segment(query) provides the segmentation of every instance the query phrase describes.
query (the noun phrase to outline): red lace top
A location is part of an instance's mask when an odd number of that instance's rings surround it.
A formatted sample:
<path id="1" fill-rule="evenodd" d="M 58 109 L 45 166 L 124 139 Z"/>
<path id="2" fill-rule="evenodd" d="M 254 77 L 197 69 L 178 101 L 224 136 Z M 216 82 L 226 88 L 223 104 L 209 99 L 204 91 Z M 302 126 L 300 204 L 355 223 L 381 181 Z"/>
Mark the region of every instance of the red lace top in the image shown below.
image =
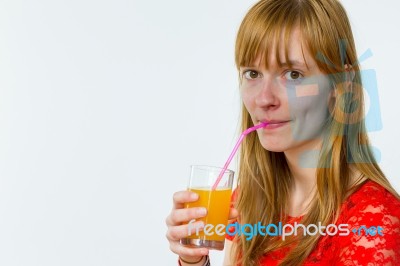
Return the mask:
<path id="1" fill-rule="evenodd" d="M 316 247 L 305 261 L 304 266 L 326 265 L 349 266 L 380 265 L 400 265 L 400 201 L 378 184 L 369 180 L 364 183 L 360 188 L 347 198 L 347 199 L 342 205 L 340 215 L 336 225 L 343 224 L 348 224 L 348 235 L 329 235 L 321 236 Z M 264 255 L 260 262 L 260 266 L 269 265 L 277 265 L 287 252 L 283 250 L 277 250 Z M 294 224 L 294 222 L 300 223 L 301 217 L 291 217 L 287 223 Z M 227 240 L 233 240 L 233 236 L 226 235 Z"/>

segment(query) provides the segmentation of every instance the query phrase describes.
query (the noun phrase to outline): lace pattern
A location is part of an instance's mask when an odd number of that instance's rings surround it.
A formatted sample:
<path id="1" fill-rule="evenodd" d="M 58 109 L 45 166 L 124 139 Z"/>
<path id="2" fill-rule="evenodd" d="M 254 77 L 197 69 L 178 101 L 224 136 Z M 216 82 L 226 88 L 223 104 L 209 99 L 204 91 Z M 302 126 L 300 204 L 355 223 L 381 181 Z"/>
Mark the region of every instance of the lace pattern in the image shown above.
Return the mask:
<path id="1" fill-rule="evenodd" d="M 336 225 L 343 224 L 348 224 L 349 235 L 325 235 L 320 238 L 316 247 L 303 264 L 305 266 L 326 265 L 349 266 L 396 266 L 400 265 L 400 201 L 378 184 L 372 181 L 366 181 L 360 188 L 351 195 L 348 198 L 342 205 L 340 215 Z M 278 265 L 280 260 L 284 258 L 287 250 L 278 250 L 267 254 L 260 260 L 260 266 L 269 265 Z M 287 222 L 292 224 L 296 221 L 300 221 L 301 217 L 293 217 Z M 228 240 L 232 240 L 232 237 L 227 236 Z"/>

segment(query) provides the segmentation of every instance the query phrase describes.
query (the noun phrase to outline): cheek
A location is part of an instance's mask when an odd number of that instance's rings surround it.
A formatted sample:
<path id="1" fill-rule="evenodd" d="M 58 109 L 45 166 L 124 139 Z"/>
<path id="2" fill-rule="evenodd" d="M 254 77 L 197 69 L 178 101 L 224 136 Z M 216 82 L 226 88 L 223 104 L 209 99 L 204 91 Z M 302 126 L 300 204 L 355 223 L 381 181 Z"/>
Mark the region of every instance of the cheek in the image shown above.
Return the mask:
<path id="1" fill-rule="evenodd" d="M 249 90 L 241 89 L 241 91 L 240 92 L 243 103 L 248 111 L 251 112 L 253 109 L 255 105 L 255 97 L 251 92 L 250 94 Z"/>
<path id="2" fill-rule="evenodd" d="M 303 99 L 295 101 L 291 106 L 291 115 L 294 119 L 295 123 L 293 124 L 292 133 L 293 139 L 298 141 L 311 140 L 317 138 L 322 134 L 323 127 L 328 117 L 328 111 L 327 104 L 323 104 L 327 99 L 317 99 L 320 97 L 310 96 Z"/>
<path id="3" fill-rule="evenodd" d="M 289 104 L 292 110 L 293 115 L 309 115 L 307 116 L 313 115 L 317 117 L 325 116 L 328 109 L 328 101 L 331 94 L 330 91 L 331 91 L 328 78 L 322 76 L 306 80 L 306 84 L 297 85 L 292 87 L 292 91 L 288 93 L 289 97 Z"/>
<path id="4" fill-rule="evenodd" d="M 290 114 L 295 121 L 293 131 L 293 138 L 299 140 L 305 140 L 312 139 L 322 133 L 322 129 L 329 115 L 328 103 L 330 92 L 328 84 L 324 82 L 317 85 L 316 84 L 302 85 L 295 89 L 289 98 Z"/>
<path id="5" fill-rule="evenodd" d="M 318 115 L 316 114 L 324 111 L 322 110 L 328 110 L 328 95 L 324 94 L 309 95 L 306 96 L 296 97 L 289 100 L 290 109 L 291 109 L 293 115 L 295 116 L 308 114 L 309 115 Z"/>

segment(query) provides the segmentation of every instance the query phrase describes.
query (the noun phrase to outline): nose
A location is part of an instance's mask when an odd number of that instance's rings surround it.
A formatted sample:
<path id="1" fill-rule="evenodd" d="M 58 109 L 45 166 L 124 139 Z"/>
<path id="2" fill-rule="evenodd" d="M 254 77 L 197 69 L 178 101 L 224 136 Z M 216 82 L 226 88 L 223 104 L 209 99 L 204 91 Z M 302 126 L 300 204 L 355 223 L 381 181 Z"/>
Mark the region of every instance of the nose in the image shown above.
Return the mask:
<path id="1" fill-rule="evenodd" d="M 278 85 L 277 79 L 269 75 L 268 76 L 264 76 L 262 84 L 257 96 L 256 97 L 255 102 L 258 107 L 265 108 L 273 108 L 278 106 L 279 104 L 278 91 Z"/>

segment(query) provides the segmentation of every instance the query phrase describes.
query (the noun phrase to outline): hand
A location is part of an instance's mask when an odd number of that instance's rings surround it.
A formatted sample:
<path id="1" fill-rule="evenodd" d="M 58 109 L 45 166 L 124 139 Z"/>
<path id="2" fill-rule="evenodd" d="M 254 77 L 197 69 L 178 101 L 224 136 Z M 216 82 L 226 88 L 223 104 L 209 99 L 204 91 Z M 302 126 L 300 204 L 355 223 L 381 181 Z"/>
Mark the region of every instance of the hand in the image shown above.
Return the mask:
<path id="1" fill-rule="evenodd" d="M 166 236 L 170 244 L 170 250 L 185 260 L 190 261 L 198 261 L 203 256 L 208 254 L 209 250 L 206 248 L 193 248 L 184 246 L 180 244 L 180 239 L 189 236 L 188 225 L 183 223 L 187 223 L 193 219 L 197 219 L 206 216 L 207 211 L 204 207 L 184 208 L 185 203 L 193 202 L 198 200 L 198 194 L 190 191 L 178 191 L 173 196 L 173 207 L 171 212 L 166 219 L 166 223 L 168 228 Z M 197 228 L 202 229 L 205 224 L 201 221 L 197 221 L 193 223 L 192 222 L 190 234 L 194 234 Z M 238 213 L 236 209 L 231 208 L 230 212 L 229 219 L 233 219 L 237 217 Z"/>

